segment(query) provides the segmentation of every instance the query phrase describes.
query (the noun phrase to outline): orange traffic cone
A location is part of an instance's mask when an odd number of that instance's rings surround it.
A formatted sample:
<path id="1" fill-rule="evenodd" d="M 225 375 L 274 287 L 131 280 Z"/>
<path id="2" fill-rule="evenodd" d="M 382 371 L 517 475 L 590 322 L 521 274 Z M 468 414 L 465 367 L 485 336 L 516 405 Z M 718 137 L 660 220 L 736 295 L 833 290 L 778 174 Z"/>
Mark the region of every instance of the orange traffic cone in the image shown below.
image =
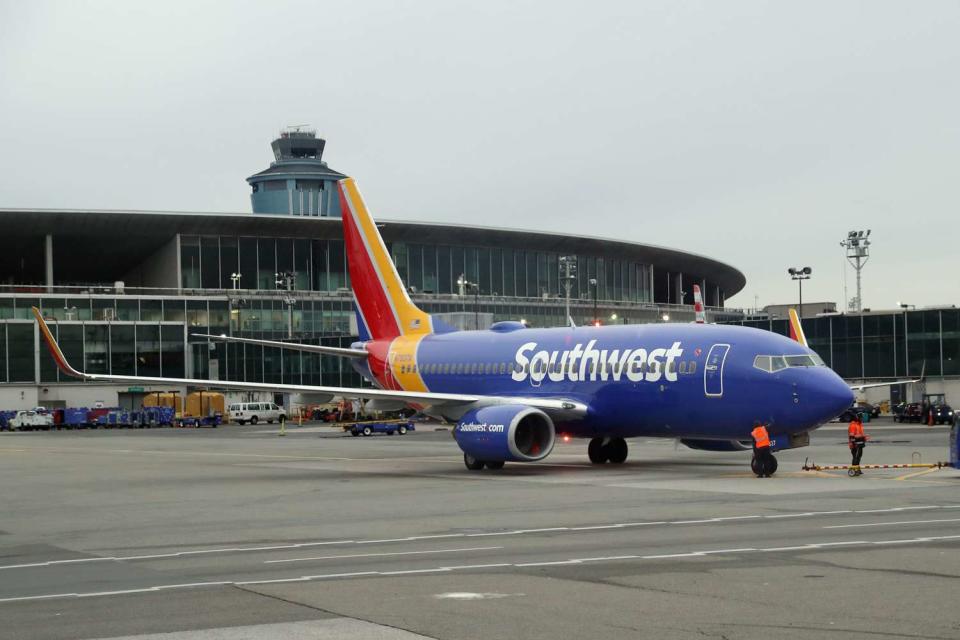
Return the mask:
<path id="1" fill-rule="evenodd" d="M 933 410 L 929 410 L 931 411 L 928 411 L 928 423 L 927 421 L 928 426 L 934 426 L 934 421 Z"/>

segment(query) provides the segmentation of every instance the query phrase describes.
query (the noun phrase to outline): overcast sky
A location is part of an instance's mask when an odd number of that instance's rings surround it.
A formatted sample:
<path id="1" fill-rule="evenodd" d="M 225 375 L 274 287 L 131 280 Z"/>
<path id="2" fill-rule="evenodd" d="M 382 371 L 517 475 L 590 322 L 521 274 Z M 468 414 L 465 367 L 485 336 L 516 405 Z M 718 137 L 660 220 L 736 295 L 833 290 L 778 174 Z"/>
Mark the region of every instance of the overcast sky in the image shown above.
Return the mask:
<path id="1" fill-rule="evenodd" d="M 329 166 L 356 177 L 375 216 L 583 233 L 681 248 L 727 261 L 746 273 L 748 287 L 728 303 L 744 307 L 795 300 L 796 288 L 785 272 L 790 265 L 814 268 L 804 298 L 842 302 L 844 275 L 841 241 L 851 229 L 873 229 L 873 257 L 864 270 L 864 304 L 887 309 L 900 300 L 920 305 L 958 303 L 960 250 L 960 1 L 682 2 L 453 1 L 381 2 L 57 2 L 0 0 L 0 207 L 250 211 L 247 176 L 269 166 L 271 140 L 283 125 L 312 123 L 326 139 Z M 849 297 L 854 295 L 854 272 L 848 268 Z"/>

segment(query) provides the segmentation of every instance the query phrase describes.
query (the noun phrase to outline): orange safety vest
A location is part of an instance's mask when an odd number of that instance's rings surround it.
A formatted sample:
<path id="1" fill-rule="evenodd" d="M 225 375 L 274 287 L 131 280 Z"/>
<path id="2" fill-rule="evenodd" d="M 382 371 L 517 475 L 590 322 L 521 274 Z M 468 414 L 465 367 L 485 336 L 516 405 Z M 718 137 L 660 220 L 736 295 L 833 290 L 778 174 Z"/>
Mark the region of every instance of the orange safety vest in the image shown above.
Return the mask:
<path id="1" fill-rule="evenodd" d="M 757 448 L 769 448 L 770 444 L 769 434 L 764 426 L 760 425 L 753 429 L 751 433 Z"/>
<path id="2" fill-rule="evenodd" d="M 865 441 L 865 435 L 862 422 L 857 421 L 850 421 L 848 428 L 848 436 L 851 446 L 858 440 Z"/>

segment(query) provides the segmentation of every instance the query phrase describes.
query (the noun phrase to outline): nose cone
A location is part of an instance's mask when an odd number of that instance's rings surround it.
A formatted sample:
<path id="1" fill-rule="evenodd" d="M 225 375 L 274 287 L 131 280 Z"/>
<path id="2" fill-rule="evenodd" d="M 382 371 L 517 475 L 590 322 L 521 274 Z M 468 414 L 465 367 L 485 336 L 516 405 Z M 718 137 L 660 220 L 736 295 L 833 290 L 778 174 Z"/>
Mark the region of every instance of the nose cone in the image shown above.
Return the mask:
<path id="1" fill-rule="evenodd" d="M 823 373 L 827 375 L 819 376 L 812 389 L 818 411 L 822 409 L 821 421 L 825 422 L 834 418 L 850 407 L 854 401 L 855 395 L 846 382 L 832 371 L 827 369 Z"/>

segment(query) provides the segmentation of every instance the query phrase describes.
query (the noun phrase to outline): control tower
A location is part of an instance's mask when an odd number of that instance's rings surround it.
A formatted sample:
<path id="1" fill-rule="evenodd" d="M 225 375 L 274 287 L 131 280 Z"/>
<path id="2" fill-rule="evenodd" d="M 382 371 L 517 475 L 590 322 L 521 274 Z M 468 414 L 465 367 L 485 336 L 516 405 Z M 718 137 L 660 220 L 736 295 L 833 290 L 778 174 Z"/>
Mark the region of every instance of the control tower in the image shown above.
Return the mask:
<path id="1" fill-rule="evenodd" d="M 316 137 L 316 131 L 304 125 L 285 128 L 271 144 L 275 160 L 270 167 L 247 178 L 252 189 L 251 200 L 253 214 L 282 214 L 302 216 L 341 217 L 336 182 L 347 176 L 328 167 L 322 158 L 326 140 Z"/>

